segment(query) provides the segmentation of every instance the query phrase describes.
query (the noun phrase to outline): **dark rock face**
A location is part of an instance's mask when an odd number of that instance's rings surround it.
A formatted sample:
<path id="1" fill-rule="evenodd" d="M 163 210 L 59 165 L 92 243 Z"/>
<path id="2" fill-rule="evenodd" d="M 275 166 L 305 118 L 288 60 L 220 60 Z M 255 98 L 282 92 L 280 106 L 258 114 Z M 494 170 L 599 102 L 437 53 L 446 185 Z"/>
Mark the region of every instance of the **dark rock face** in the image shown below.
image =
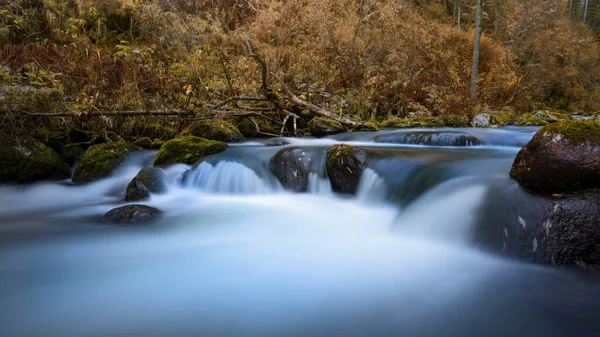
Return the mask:
<path id="1" fill-rule="evenodd" d="M 308 124 L 309 130 L 312 136 L 317 137 L 317 138 L 335 134 L 345 132 L 343 125 L 336 121 L 327 118 L 321 117 L 314 117 Z"/>
<path id="2" fill-rule="evenodd" d="M 123 163 L 129 153 L 139 149 L 137 146 L 124 142 L 116 142 L 118 143 L 94 145 L 87 150 L 81 159 L 75 170 L 73 178 L 73 182 L 78 183 L 84 183 L 89 182 L 106 177 L 112 173 L 121 163 Z"/>
<path id="3" fill-rule="evenodd" d="M 144 205 L 128 205 L 113 209 L 106 213 L 102 218 L 103 222 L 122 225 L 139 225 L 151 223 L 159 219 L 162 213 L 160 210 Z"/>
<path id="4" fill-rule="evenodd" d="M 34 138 L 26 135 L 15 136 L 7 135 L 0 135 L 0 183 L 27 183 L 42 180 L 59 180 L 69 178 L 71 170 L 65 161 L 59 157 L 59 155 L 50 148 Z"/>
<path id="5" fill-rule="evenodd" d="M 375 142 L 381 143 L 404 144 L 413 144 L 437 146 L 473 146 L 482 144 L 477 138 L 467 133 L 458 131 L 418 131 L 414 132 L 401 132 L 382 135 L 375 138 Z"/>
<path id="6" fill-rule="evenodd" d="M 300 148 L 291 148 L 279 151 L 271 160 L 269 164 L 269 168 L 285 189 L 297 192 L 303 192 L 307 191 L 309 181 L 309 177 L 312 159 L 306 151 Z"/>
<path id="7" fill-rule="evenodd" d="M 212 140 L 227 142 L 237 142 L 245 140 L 244 136 L 240 132 L 238 128 L 229 122 L 222 120 L 206 120 L 204 121 L 199 121 L 192 124 L 188 129 L 184 131 L 185 134 Z"/>
<path id="8" fill-rule="evenodd" d="M 205 157 L 225 151 L 228 146 L 226 143 L 219 141 L 215 141 L 193 136 L 183 136 L 168 141 L 163 144 L 154 159 L 154 165 L 163 166 L 178 163 L 183 163 L 192 165 L 201 160 Z"/>
<path id="9" fill-rule="evenodd" d="M 327 173 L 331 182 L 333 191 L 345 194 L 356 194 L 362 172 L 366 166 L 367 156 L 364 151 L 356 147 L 345 144 L 338 144 L 330 148 L 327 153 L 326 165 Z"/>
<path id="10" fill-rule="evenodd" d="M 163 170 L 159 168 L 154 167 L 152 168 L 143 168 L 129 184 L 127 188 L 125 201 L 140 201 L 150 199 L 150 193 L 160 194 L 166 192 L 166 183 L 167 177 Z"/>
<path id="11" fill-rule="evenodd" d="M 553 265 L 571 266 L 575 265 L 584 269 L 594 269 L 600 271 L 600 192 L 593 193 L 589 192 L 582 195 L 566 197 L 556 202 L 551 214 L 542 224 L 546 240 L 543 244 L 545 248 L 542 263 Z"/>
<path id="12" fill-rule="evenodd" d="M 510 176 L 529 189 L 535 192 L 554 193 L 569 191 L 576 191 L 588 188 L 600 188 L 600 123 L 591 120 L 583 121 L 574 120 L 551 124 L 540 129 L 526 146 L 522 148 L 516 157 L 511 170 Z"/>

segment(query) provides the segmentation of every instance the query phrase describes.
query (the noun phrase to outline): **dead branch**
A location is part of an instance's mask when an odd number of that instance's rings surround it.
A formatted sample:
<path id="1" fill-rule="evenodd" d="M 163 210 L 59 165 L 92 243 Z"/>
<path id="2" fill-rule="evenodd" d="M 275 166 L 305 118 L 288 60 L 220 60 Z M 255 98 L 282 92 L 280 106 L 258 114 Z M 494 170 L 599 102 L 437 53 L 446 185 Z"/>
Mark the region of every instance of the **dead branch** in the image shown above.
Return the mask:
<path id="1" fill-rule="evenodd" d="M 251 120 L 255 126 L 256 132 L 258 134 L 269 136 L 275 137 L 279 137 L 280 135 L 273 134 L 260 131 L 260 129 L 258 125 L 254 119 L 252 118 L 250 118 L 250 122 Z"/>
<path id="2" fill-rule="evenodd" d="M 43 117 L 71 117 L 94 116 L 182 116 L 195 115 L 196 112 L 191 110 L 158 110 L 136 111 L 92 111 L 79 115 L 72 112 L 43 113 L 33 113 L 21 110 L 16 110 L 16 111 L 30 116 Z"/>
<path id="3" fill-rule="evenodd" d="M 264 95 L 267 96 L 270 90 L 270 80 L 269 75 L 268 66 L 264 58 L 257 52 L 254 49 L 248 38 L 246 33 L 243 33 L 242 37 L 243 37 L 245 43 L 248 51 L 249 56 L 253 57 L 261 66 L 261 70 L 262 70 L 261 74 L 262 84 L 261 88 Z"/>

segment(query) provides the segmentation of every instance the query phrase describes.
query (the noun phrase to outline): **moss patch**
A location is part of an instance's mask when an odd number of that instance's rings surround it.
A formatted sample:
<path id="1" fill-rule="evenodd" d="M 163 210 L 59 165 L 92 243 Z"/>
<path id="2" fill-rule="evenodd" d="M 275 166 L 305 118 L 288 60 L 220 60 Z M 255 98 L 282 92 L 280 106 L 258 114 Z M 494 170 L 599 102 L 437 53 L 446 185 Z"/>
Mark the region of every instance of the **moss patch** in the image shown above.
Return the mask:
<path id="1" fill-rule="evenodd" d="M 344 132 L 345 130 L 344 126 L 340 123 L 334 120 L 328 118 L 320 117 L 315 117 L 308 123 L 308 127 L 311 134 L 315 137 L 322 137 L 338 133 Z"/>
<path id="2" fill-rule="evenodd" d="M 206 139 L 227 142 L 237 142 L 242 141 L 245 139 L 236 126 L 224 120 L 206 120 L 202 121 L 198 121 L 191 124 L 183 133 L 184 135 L 188 135 L 205 138 Z"/>
<path id="3" fill-rule="evenodd" d="M 588 142 L 592 142 L 600 144 L 600 122 L 593 120 L 569 120 L 564 122 L 553 123 L 542 128 L 537 132 L 544 133 L 548 133 L 559 134 L 563 136 L 568 140 L 577 144 Z"/>
<path id="4" fill-rule="evenodd" d="M 101 144 L 90 147 L 84 154 L 76 168 L 73 178 L 73 182 L 78 183 L 84 183 L 89 182 L 108 176 L 123 162 L 131 151 L 138 150 L 140 149 L 132 144 L 124 142 L 117 142 L 110 144 Z"/>
<path id="5" fill-rule="evenodd" d="M 137 139 L 133 144 L 140 147 L 144 149 L 151 149 L 152 147 L 152 143 L 153 141 L 148 137 L 144 137 Z"/>
<path id="6" fill-rule="evenodd" d="M 343 158 L 349 155 L 353 151 L 357 150 L 358 148 L 354 146 L 346 144 L 336 144 L 329 149 L 327 153 L 327 160 L 335 161 L 335 160 L 339 161 L 344 159 Z"/>
<path id="7" fill-rule="evenodd" d="M 227 148 L 227 144 L 220 141 L 208 140 L 203 138 L 192 136 L 183 136 L 166 142 L 161 147 L 154 159 L 154 165 L 162 166 L 177 163 L 184 163 L 190 165 L 194 164 L 207 156 L 222 152 Z"/>

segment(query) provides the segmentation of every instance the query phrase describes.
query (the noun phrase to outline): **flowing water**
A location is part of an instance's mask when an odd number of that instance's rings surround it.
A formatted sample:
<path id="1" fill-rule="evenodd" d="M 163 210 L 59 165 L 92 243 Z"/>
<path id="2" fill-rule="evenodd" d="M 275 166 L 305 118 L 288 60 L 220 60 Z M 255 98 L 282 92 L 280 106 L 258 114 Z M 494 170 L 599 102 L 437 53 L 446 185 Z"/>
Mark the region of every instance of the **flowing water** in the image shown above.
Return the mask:
<path id="1" fill-rule="evenodd" d="M 136 153 L 111 177 L 88 185 L 72 186 L 68 182 L 0 187 L 0 336 L 411 336 L 600 336 L 600 286 L 563 271 L 528 264 L 487 252 L 478 242 L 479 235 L 498 222 L 527 222 L 539 201 L 523 192 L 507 175 L 516 153 L 533 135 L 535 128 L 507 128 L 495 130 L 459 129 L 478 139 L 479 146 L 443 146 L 458 144 L 451 136 L 419 138 L 436 145 L 379 143 L 377 137 L 416 130 L 342 134 L 328 139 L 287 139 L 292 147 L 302 147 L 313 156 L 308 193 L 287 193 L 268 169 L 269 158 L 284 147 L 268 147 L 263 140 L 234 145 L 195 167 L 177 165 L 167 168 L 169 191 L 143 203 L 164 210 L 164 217 L 156 224 L 132 228 L 100 224 L 96 219 L 109 210 L 122 204 L 126 186 L 140 168 L 151 165 L 153 153 Z M 324 159 L 327 147 L 342 142 L 361 146 L 370 152 L 369 168 L 364 171 L 356 197 L 335 195 L 326 176 Z"/>

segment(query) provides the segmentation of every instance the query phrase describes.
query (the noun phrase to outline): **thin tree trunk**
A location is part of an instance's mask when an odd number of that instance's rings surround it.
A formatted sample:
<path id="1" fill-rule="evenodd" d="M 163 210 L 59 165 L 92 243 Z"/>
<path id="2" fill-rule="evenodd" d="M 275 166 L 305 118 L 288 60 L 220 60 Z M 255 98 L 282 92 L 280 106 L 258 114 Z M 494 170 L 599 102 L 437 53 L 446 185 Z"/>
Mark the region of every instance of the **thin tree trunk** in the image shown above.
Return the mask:
<path id="1" fill-rule="evenodd" d="M 457 25 L 459 30 L 461 27 L 461 6 L 459 2 L 458 11 L 458 23 Z"/>
<path id="2" fill-rule="evenodd" d="M 585 4 L 583 17 L 583 21 L 584 23 L 586 22 L 587 12 L 587 11 L 589 0 L 585 0 Z"/>
<path id="3" fill-rule="evenodd" d="M 481 0 L 477 0 L 476 5 L 476 26 L 474 39 L 473 54 L 473 64 L 471 76 L 471 84 L 470 91 L 471 97 L 475 97 L 477 93 L 478 89 L 477 81 L 478 79 L 478 71 L 479 61 L 480 47 L 481 25 L 482 9 Z"/>
<path id="4" fill-rule="evenodd" d="M 569 18 L 571 18 L 572 14 L 572 8 L 573 0 L 569 0 Z"/>
<path id="5" fill-rule="evenodd" d="M 457 0 L 454 0 L 453 3 L 453 23 L 456 23 L 457 21 Z"/>

